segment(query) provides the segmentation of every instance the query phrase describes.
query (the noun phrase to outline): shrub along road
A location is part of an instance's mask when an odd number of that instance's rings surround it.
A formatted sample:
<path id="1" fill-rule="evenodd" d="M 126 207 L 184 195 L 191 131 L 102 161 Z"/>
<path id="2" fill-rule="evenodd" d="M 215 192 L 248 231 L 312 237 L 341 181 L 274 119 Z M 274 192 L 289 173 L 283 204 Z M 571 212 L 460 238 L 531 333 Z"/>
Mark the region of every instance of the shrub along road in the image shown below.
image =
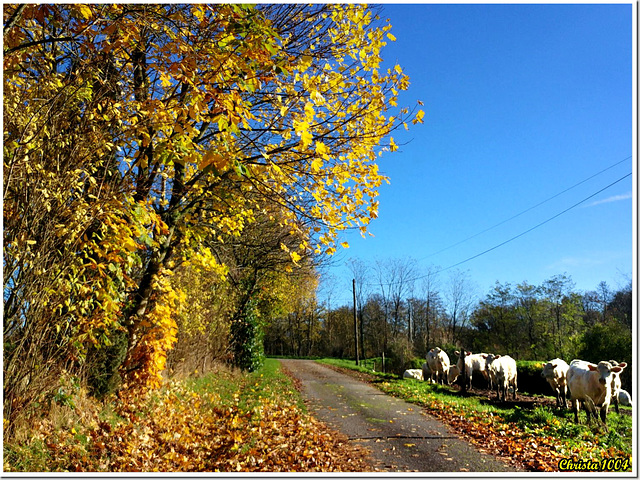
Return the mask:
<path id="1" fill-rule="evenodd" d="M 310 360 L 280 360 L 282 364 L 299 382 L 299 386 L 311 412 L 319 419 L 347 436 L 353 442 L 369 448 L 377 470 L 391 471 L 446 472 L 500 472 L 518 471 L 518 468 L 492 456 L 480 452 L 453 432 L 449 427 L 423 411 L 420 407 L 389 396 L 361 381 Z"/>

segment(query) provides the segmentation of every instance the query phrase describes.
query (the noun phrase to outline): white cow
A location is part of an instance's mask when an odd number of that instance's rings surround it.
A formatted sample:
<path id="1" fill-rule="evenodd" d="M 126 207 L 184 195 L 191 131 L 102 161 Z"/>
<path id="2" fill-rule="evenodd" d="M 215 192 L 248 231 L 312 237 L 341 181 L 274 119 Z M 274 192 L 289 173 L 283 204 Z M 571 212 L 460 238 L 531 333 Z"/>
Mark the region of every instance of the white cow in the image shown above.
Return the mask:
<path id="1" fill-rule="evenodd" d="M 427 362 L 423 363 L 422 368 L 423 381 L 431 382 L 431 371 Z"/>
<path id="2" fill-rule="evenodd" d="M 612 391 L 614 376 L 613 374 L 621 372 L 627 364 L 621 364 L 615 367 L 606 361 L 601 361 L 597 365 L 581 360 L 573 360 L 570 365 L 567 375 L 567 381 L 573 404 L 575 422 L 579 424 L 578 413 L 581 404 L 587 414 L 587 422 L 591 423 L 591 417 L 597 418 L 596 406 L 600 406 L 600 418 L 606 426 L 606 418 L 612 397 Z"/>
<path id="3" fill-rule="evenodd" d="M 492 388 L 492 381 L 487 371 L 485 358 L 484 355 L 489 355 L 485 353 L 472 354 L 471 352 L 465 352 L 466 355 L 464 361 L 468 387 L 470 391 L 472 387 L 472 376 L 474 372 L 480 372 L 489 384 L 491 390 Z M 456 365 L 459 372 L 462 372 L 462 360 L 460 357 L 461 352 L 455 350 L 455 354 L 458 355 L 458 360 Z"/>
<path id="4" fill-rule="evenodd" d="M 501 356 L 502 355 L 484 354 L 483 357 L 486 361 L 486 368 L 491 376 L 494 379 L 497 386 L 497 398 L 499 401 L 502 393 L 502 402 L 506 401 L 506 396 L 510 386 L 513 390 L 512 399 L 517 400 L 517 368 L 515 360 L 511 357 L 507 355 Z"/>
<path id="5" fill-rule="evenodd" d="M 567 379 L 566 377 L 569 366 L 564 360 L 557 358 L 550 361 L 545 364 L 541 373 L 541 376 L 546 379 L 552 388 L 556 396 L 557 404 L 558 407 L 567 407 Z"/>
<path id="6" fill-rule="evenodd" d="M 616 413 L 619 414 L 619 393 L 622 388 L 621 381 L 619 373 L 613 373 L 612 390 L 612 402 L 614 406 Z M 621 366 L 626 367 L 626 363 L 620 364 L 614 360 L 608 361 L 614 366 Z"/>
<path id="7" fill-rule="evenodd" d="M 625 406 L 632 407 L 631 399 L 630 395 L 626 390 L 622 389 L 621 388 L 618 392 L 617 399 L 619 404 Z"/>
<path id="8" fill-rule="evenodd" d="M 428 352 L 426 357 L 428 366 L 431 372 L 430 376 L 432 381 L 438 381 L 443 384 L 448 382 L 448 375 L 450 364 L 448 355 L 439 347 L 435 347 Z"/>
<path id="9" fill-rule="evenodd" d="M 423 373 L 422 369 L 406 369 L 403 375 L 403 378 L 414 379 L 423 381 Z"/>

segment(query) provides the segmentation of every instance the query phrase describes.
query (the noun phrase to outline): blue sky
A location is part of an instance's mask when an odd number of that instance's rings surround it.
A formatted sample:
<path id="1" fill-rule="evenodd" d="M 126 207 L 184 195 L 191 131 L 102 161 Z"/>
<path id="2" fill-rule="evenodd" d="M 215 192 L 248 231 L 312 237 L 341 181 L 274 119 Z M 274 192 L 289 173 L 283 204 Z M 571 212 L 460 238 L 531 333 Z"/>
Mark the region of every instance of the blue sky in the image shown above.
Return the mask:
<path id="1" fill-rule="evenodd" d="M 539 227 L 496 249 L 438 275 L 443 286 L 454 270 L 464 271 L 481 299 L 497 282 L 541 284 L 556 274 L 569 274 L 580 291 L 593 290 L 604 280 L 614 289 L 623 286 L 633 273 L 633 224 L 632 194 L 635 166 L 633 110 L 632 5 L 478 4 L 384 4 L 382 17 L 390 19 L 396 39 L 382 50 L 385 61 L 400 64 L 411 79 L 410 90 L 401 95 L 399 105 L 415 105 L 417 100 L 424 101 L 425 123 L 394 135 L 401 151 L 383 155 L 380 170 L 390 177 L 390 184 L 381 187 L 379 218 L 369 225 L 374 236 L 363 239 L 355 232 L 343 235 L 351 247 L 338 253 L 323 285 L 334 285 L 333 304 L 350 303 L 352 276 L 344 262 L 355 257 L 370 266 L 383 259 L 410 259 L 418 275 L 430 267 L 445 269 L 496 246 L 546 221 Z M 556 218 L 552 218 L 632 172 L 633 165 L 634 174 Z M 516 218 L 476 235 L 520 213 Z"/>

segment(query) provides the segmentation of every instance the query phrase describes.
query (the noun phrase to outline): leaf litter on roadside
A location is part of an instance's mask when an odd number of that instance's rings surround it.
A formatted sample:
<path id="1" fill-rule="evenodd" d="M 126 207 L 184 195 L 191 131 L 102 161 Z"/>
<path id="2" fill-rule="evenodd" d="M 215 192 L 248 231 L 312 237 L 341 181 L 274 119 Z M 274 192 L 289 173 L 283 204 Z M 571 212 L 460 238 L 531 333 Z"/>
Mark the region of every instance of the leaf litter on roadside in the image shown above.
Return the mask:
<path id="1" fill-rule="evenodd" d="M 270 389 L 268 382 L 263 382 L 259 395 L 254 384 L 240 385 L 237 391 L 220 395 L 214 391 L 195 392 L 182 381 L 168 384 L 162 391 L 143 394 L 122 395 L 113 407 L 118 420 L 100 421 L 97 410 L 90 419 L 70 428 L 55 428 L 51 422 L 43 420 L 38 427 L 36 436 L 43 444 L 50 461 L 46 464 L 49 471 L 169 472 L 338 472 L 371 470 L 367 461 L 367 449 L 350 445 L 346 437 L 332 430 L 303 411 L 295 402 L 296 397 L 286 398 Z M 5 456 L 4 471 L 12 471 L 12 466 Z"/>

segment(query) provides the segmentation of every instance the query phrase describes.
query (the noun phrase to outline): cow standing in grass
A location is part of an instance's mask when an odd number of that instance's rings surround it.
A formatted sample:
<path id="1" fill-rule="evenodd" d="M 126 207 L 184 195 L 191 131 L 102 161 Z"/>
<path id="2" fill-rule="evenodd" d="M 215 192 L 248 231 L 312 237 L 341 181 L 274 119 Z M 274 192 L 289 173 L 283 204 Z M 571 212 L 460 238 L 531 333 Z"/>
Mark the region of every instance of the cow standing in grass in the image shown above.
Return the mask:
<path id="1" fill-rule="evenodd" d="M 613 377 L 612 384 L 612 395 L 611 393 L 612 400 L 616 413 L 619 414 L 620 393 L 622 389 L 620 375 L 619 373 L 612 373 Z M 626 363 L 619 364 L 616 360 L 609 360 L 613 367 L 618 366 L 626 367 Z"/>
<path id="2" fill-rule="evenodd" d="M 423 381 L 425 381 L 431 383 L 431 373 L 432 373 L 429 367 L 428 362 L 424 362 L 422 366 L 422 371 Z"/>
<path id="3" fill-rule="evenodd" d="M 596 407 L 600 406 L 600 417 L 605 426 L 608 410 L 612 397 L 614 374 L 619 374 L 626 367 L 625 363 L 615 366 L 606 361 L 601 361 L 597 365 L 581 360 L 572 360 L 567 375 L 567 382 L 571 395 L 576 423 L 579 423 L 578 413 L 581 405 L 585 410 L 587 414 L 587 423 L 591 423 L 591 418 L 597 418 Z"/>
<path id="4" fill-rule="evenodd" d="M 484 356 L 489 354 L 483 353 L 473 354 L 467 351 L 464 361 L 467 385 L 469 392 L 472 388 L 472 377 L 474 372 L 480 372 L 489 385 L 490 390 L 492 390 L 492 381 L 487 371 L 485 358 Z M 455 350 L 455 354 L 459 356 L 456 364 L 458 375 L 462 370 L 463 362 L 461 356 L 461 352 Z M 449 377 L 451 383 L 451 374 Z"/>
<path id="5" fill-rule="evenodd" d="M 512 396 L 513 400 L 517 400 L 517 368 L 515 360 L 508 355 L 503 355 L 483 354 L 482 356 L 486 361 L 486 368 L 493 379 L 494 379 L 497 386 L 497 398 L 500 402 L 502 392 L 502 402 L 506 401 L 506 396 L 510 386 L 512 389 Z"/>
<path id="6" fill-rule="evenodd" d="M 626 390 L 622 389 L 620 389 L 617 396 L 617 400 L 619 404 L 625 406 L 632 407 L 632 404 L 630 395 Z"/>
<path id="7" fill-rule="evenodd" d="M 569 366 L 564 360 L 557 358 L 550 361 L 545 364 L 541 373 L 541 376 L 546 379 L 552 388 L 556 396 L 557 406 L 567 408 L 567 374 Z"/>
<path id="8" fill-rule="evenodd" d="M 449 384 L 453 384 L 461 373 L 460 370 L 457 365 L 454 364 L 449 366 L 448 380 Z"/>
<path id="9" fill-rule="evenodd" d="M 449 356 L 439 347 L 435 347 L 428 352 L 426 357 L 428 366 L 431 373 L 430 376 L 432 381 L 438 382 L 438 381 L 442 384 L 448 383 L 448 376 L 450 365 Z"/>

